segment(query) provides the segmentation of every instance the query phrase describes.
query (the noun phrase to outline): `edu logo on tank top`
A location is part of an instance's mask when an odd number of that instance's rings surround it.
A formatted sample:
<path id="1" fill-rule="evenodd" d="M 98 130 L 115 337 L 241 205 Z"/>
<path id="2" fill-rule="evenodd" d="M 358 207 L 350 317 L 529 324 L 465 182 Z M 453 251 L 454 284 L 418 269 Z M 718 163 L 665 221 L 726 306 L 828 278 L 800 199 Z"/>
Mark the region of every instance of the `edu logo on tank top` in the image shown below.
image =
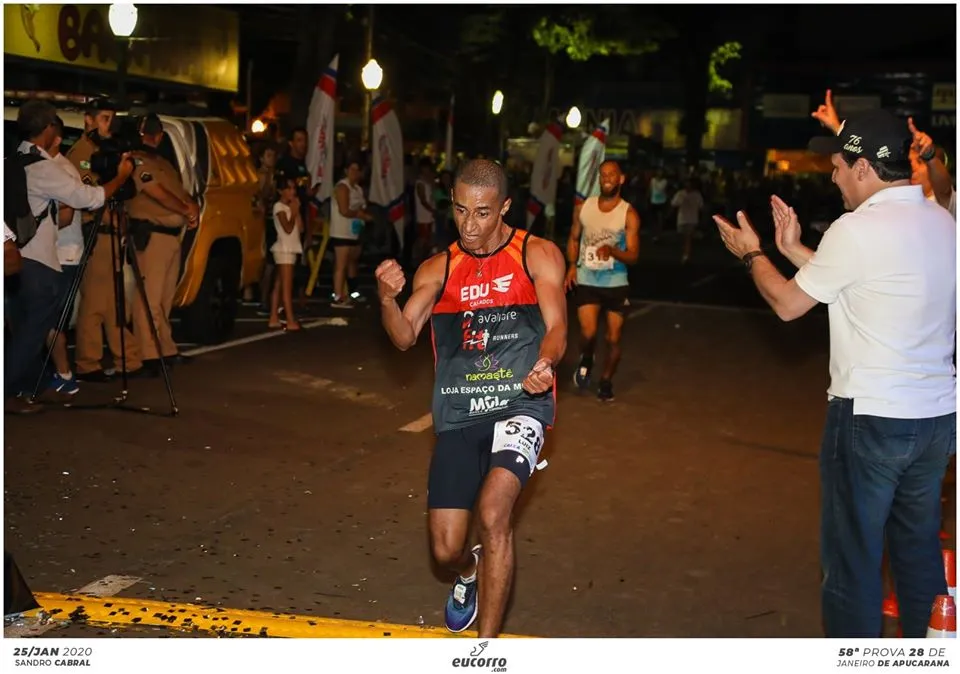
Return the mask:
<path id="1" fill-rule="evenodd" d="M 468 303 L 471 308 L 481 305 L 488 304 L 493 304 L 493 300 L 488 298 L 491 291 L 491 286 L 493 291 L 503 294 L 509 292 L 514 274 L 510 273 L 493 279 L 492 283 L 483 283 L 466 286 L 461 287 L 460 294 L 461 302 Z"/>

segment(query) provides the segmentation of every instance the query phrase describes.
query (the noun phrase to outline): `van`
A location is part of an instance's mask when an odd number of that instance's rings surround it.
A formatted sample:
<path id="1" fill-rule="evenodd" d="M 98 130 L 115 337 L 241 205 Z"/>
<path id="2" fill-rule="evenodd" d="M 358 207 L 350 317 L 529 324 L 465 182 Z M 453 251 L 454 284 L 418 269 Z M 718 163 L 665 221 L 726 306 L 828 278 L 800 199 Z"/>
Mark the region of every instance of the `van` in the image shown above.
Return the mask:
<path id="1" fill-rule="evenodd" d="M 177 117 L 160 114 L 165 133 L 159 151 L 179 170 L 185 189 L 196 198 L 201 208 L 199 227 L 183 233 L 180 277 L 174 303 L 175 310 L 180 319 L 179 339 L 198 344 L 216 344 L 229 339 L 236 321 L 241 288 L 259 283 L 264 261 L 264 217 L 256 211 L 258 179 L 249 148 L 239 129 L 226 120 L 210 117 Z M 62 150 L 65 154 L 83 132 L 82 109 L 59 109 L 65 126 Z M 7 104 L 4 109 L 4 157 L 14 152 L 19 142 L 16 124 L 17 106 Z M 137 124 L 139 117 L 120 113 L 119 124 Z"/>

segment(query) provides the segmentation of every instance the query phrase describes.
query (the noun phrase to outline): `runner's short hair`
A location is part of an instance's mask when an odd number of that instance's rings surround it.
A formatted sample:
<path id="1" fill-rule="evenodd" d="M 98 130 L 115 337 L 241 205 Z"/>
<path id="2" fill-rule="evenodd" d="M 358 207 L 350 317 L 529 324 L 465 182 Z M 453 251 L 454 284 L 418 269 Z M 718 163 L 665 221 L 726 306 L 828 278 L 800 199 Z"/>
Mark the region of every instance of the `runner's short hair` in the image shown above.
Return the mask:
<path id="1" fill-rule="evenodd" d="M 501 202 L 505 201 L 508 195 L 508 183 L 506 173 L 500 164 L 491 160 L 483 159 L 474 159 L 466 162 L 461 166 L 457 173 L 454 186 L 458 183 L 472 186 L 485 187 L 492 187 L 498 189 L 498 196 Z"/>

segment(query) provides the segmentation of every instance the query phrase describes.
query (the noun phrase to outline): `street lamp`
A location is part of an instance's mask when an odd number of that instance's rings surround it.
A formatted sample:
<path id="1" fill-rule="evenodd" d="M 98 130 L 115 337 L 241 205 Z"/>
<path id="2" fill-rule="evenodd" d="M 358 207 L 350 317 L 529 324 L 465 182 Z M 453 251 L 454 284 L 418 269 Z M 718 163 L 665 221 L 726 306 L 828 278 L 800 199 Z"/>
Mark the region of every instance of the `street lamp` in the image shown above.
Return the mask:
<path id="1" fill-rule="evenodd" d="M 128 64 L 128 58 L 130 43 L 130 39 L 136 28 L 138 20 L 138 11 L 135 4 L 110 4 L 108 12 L 108 22 L 111 30 L 118 42 L 118 81 L 117 85 L 118 97 L 121 104 L 125 101 L 125 83 Z"/>
<path id="2" fill-rule="evenodd" d="M 373 91 L 377 89 L 381 86 L 383 78 L 383 69 L 375 59 L 370 59 L 361 72 L 361 77 L 364 87 L 369 91 Z"/>
<path id="3" fill-rule="evenodd" d="M 493 96 L 491 110 L 494 115 L 499 115 L 502 110 L 504 102 L 504 95 L 501 90 L 497 90 Z"/>
<path id="4" fill-rule="evenodd" d="M 266 124 L 260 119 L 255 119 L 251 126 L 251 132 L 254 134 L 261 134 L 266 131 Z"/>
<path id="5" fill-rule="evenodd" d="M 132 35 L 136 28 L 138 17 L 138 11 L 136 5 L 130 4 L 111 4 L 108 11 L 108 20 L 111 30 L 115 36 L 119 37 L 128 38 Z"/>
<path id="6" fill-rule="evenodd" d="M 361 80 L 366 90 L 364 98 L 364 108 L 361 132 L 361 145 L 364 150 L 369 147 L 372 122 L 371 115 L 371 100 L 372 92 L 376 90 L 381 86 L 383 79 L 383 70 L 376 60 L 371 57 L 361 72 Z"/>
<path id="7" fill-rule="evenodd" d="M 582 116 L 581 112 L 577 106 L 570 107 L 570 109 L 566 117 L 566 123 L 569 128 L 574 129 L 580 126 L 582 120 Z"/>

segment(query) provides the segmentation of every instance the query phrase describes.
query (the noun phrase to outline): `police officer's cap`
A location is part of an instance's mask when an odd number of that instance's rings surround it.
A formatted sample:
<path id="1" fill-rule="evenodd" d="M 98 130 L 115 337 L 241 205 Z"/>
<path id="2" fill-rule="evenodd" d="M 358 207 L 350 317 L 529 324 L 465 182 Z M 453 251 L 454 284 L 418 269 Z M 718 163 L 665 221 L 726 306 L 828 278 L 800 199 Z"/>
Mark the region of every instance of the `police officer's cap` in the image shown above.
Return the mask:
<path id="1" fill-rule="evenodd" d="M 98 97 L 88 100 L 85 106 L 85 114 L 94 115 L 99 112 L 106 111 L 116 112 L 120 109 L 117 102 L 107 97 Z"/>

